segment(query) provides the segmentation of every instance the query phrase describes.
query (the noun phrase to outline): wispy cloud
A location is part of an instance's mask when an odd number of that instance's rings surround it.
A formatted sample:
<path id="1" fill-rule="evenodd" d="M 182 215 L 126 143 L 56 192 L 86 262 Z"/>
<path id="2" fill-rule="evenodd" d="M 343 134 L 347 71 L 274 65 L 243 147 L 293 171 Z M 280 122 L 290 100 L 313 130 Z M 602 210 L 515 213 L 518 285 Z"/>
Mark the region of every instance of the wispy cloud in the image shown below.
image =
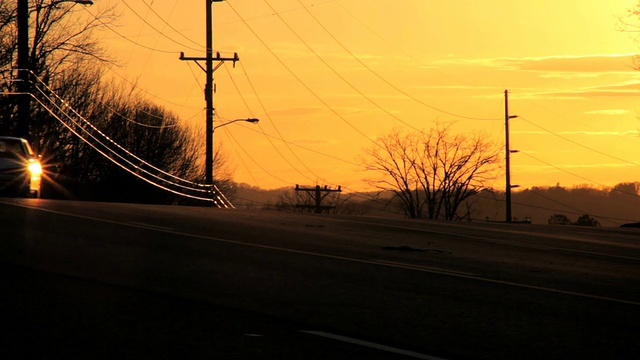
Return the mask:
<path id="1" fill-rule="evenodd" d="M 629 130 L 624 132 L 614 131 L 563 131 L 556 133 L 562 135 L 575 135 L 598 136 L 638 136 L 639 133 L 638 130 Z"/>
<path id="2" fill-rule="evenodd" d="M 594 168 L 620 168 L 631 167 L 636 166 L 632 164 L 616 163 L 598 163 L 596 164 L 568 164 L 556 165 L 561 168 L 578 169 L 583 168 L 587 169 Z"/>
<path id="3" fill-rule="evenodd" d="M 603 110 L 599 110 L 589 111 L 585 112 L 585 114 L 590 115 L 622 115 L 626 114 L 630 112 L 629 110 L 621 109 L 605 109 Z"/>
<path id="4" fill-rule="evenodd" d="M 631 81 L 627 81 L 617 84 L 613 84 L 588 87 L 582 87 L 570 90 L 562 89 L 551 89 L 543 91 L 534 91 L 527 93 L 518 94 L 519 98 L 528 99 L 564 100 L 583 100 L 595 97 L 640 97 L 640 81 L 633 80 Z"/>
<path id="5" fill-rule="evenodd" d="M 596 76 L 601 73 L 609 73 L 628 72 L 635 71 L 633 64 L 633 59 L 637 54 L 592 54 L 594 55 L 578 56 L 567 55 L 561 56 L 531 57 L 513 58 L 457 59 L 448 58 L 436 61 L 439 66 L 480 66 L 497 68 L 502 70 L 540 72 L 546 75 L 543 76 L 567 76 L 571 75 L 588 76 Z"/>
<path id="6" fill-rule="evenodd" d="M 636 166 L 631 164 L 613 163 L 598 163 L 594 164 L 568 164 L 546 165 L 545 164 L 535 165 L 530 164 L 526 165 L 518 165 L 513 167 L 520 169 L 538 170 L 556 170 L 560 171 L 563 169 L 591 169 L 604 168 L 602 169 L 610 168 L 626 168 Z"/>
<path id="7" fill-rule="evenodd" d="M 571 131 L 561 131 L 556 133 L 552 133 L 544 131 L 532 130 L 534 131 L 512 131 L 511 134 L 526 135 L 574 135 L 597 136 L 633 136 L 635 137 L 640 136 L 640 131 L 633 129 L 635 130 L 619 131 L 585 131 L 581 130 Z"/>

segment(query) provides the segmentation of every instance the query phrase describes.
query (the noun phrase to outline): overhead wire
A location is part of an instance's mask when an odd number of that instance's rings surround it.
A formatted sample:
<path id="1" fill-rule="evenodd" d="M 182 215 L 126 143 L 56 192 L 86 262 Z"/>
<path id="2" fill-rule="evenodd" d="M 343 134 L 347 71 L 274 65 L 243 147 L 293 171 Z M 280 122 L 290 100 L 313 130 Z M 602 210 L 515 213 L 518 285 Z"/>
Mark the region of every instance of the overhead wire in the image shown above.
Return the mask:
<path id="1" fill-rule="evenodd" d="M 290 69 L 275 53 L 247 22 L 238 12 L 232 5 L 227 2 L 230 7 L 243 22 L 247 27 L 254 35 L 276 59 L 286 69 L 290 72 L 293 77 L 297 79 L 300 83 L 326 107 L 353 128 L 359 133 L 379 147 L 381 145 L 374 141 L 364 134 L 358 129 L 351 124 L 332 108 L 323 100 Z M 255 163 L 264 170 L 258 163 L 254 160 L 254 164 Z M 274 177 L 279 180 L 284 182 L 284 180 Z M 248 153 L 244 149 L 243 150 L 247 155 Z"/>
<path id="2" fill-rule="evenodd" d="M 591 125 L 568 117 L 555 111 L 549 109 L 540 105 L 536 102 L 530 101 L 533 105 L 539 108 L 556 116 L 570 121 L 591 129 L 595 131 L 602 131 L 602 129 L 597 128 Z M 638 138 L 630 139 L 627 137 L 621 137 L 622 140 L 636 144 L 640 144 L 640 139 Z"/>
<path id="3" fill-rule="evenodd" d="M 73 109 L 65 100 L 61 98 L 46 84 L 31 72 L 35 80 L 51 94 L 53 98 L 35 84 L 34 88 L 56 108 L 68 118 L 74 126 L 62 120 L 55 112 L 32 93 L 29 94 L 45 109 L 75 135 L 99 153 L 124 170 L 141 179 L 159 188 L 182 196 L 205 201 L 212 201 L 219 207 L 234 208 L 233 204 L 228 200 L 215 184 L 199 184 L 176 176 L 166 172 L 141 159 L 120 145 L 97 128 Z M 87 127 L 118 148 L 126 155 L 130 156 L 132 160 L 126 158 L 120 153 L 112 149 L 89 131 Z M 165 175 L 174 180 L 191 185 L 187 186 L 152 173 L 143 167 L 143 164 L 161 174 Z M 207 194 L 212 197 L 205 197 L 188 194 L 183 191 L 184 190 L 195 191 Z M 82 126 L 67 113 L 65 109 L 68 109 L 88 127 Z M 78 128 L 99 144 L 104 150 L 97 145 L 80 134 L 74 127 Z M 132 167 L 125 166 L 110 155 L 114 155 Z M 183 190 L 175 190 L 167 187 L 164 183 L 173 185 Z M 145 177 L 141 174 L 147 174 L 159 181 L 159 182 Z M 62 104 L 57 104 L 54 98 Z M 133 164 L 133 159 L 139 164 Z"/>
<path id="4" fill-rule="evenodd" d="M 548 133 L 564 140 L 571 143 L 586 149 L 599 154 L 622 162 L 637 166 L 640 166 L 640 164 L 624 159 L 618 157 L 604 152 L 585 145 L 573 140 L 567 138 L 559 134 L 545 128 L 519 115 L 518 118 L 528 123 L 533 126 L 538 128 Z"/>
<path id="5" fill-rule="evenodd" d="M 572 206 L 553 199 L 549 197 L 532 190 L 528 190 L 533 194 L 537 196 L 541 197 L 547 200 L 558 204 L 575 211 L 573 214 L 582 215 L 587 214 L 596 218 L 609 221 L 614 223 L 614 220 L 630 221 L 635 221 L 635 220 L 616 218 L 605 216 L 594 214 L 590 214 L 582 210 Z"/>
<path id="6" fill-rule="evenodd" d="M 145 2 L 142 2 L 147 6 L 148 10 L 144 18 L 134 9 L 125 1 L 123 1 L 124 5 L 128 8 L 139 18 L 147 25 L 157 33 L 170 40 L 178 44 L 194 50 L 200 50 L 186 45 L 176 41 L 165 34 L 164 28 L 159 30 L 147 21 L 146 17 L 150 11 L 163 21 L 164 26 L 168 26 L 173 29 L 175 29 L 158 14 L 153 9 L 150 5 Z M 150 62 L 151 56 L 147 56 L 143 67 L 139 72 L 143 72 Z M 189 96 L 185 96 L 183 105 L 184 107 L 188 100 Z M 175 2 L 171 11 L 173 14 L 173 11 L 177 5 Z M 193 73 L 190 64 L 188 64 L 189 70 Z M 193 86 L 190 90 L 188 95 L 190 95 L 193 90 Z M 156 42 L 155 47 L 157 45 L 159 38 L 156 38 Z M 200 85 L 196 78 L 194 74 L 197 83 Z M 180 35 L 184 36 L 176 30 Z"/>
<path id="7" fill-rule="evenodd" d="M 274 12 L 275 14 L 281 21 L 307 49 L 333 73 L 353 90 L 373 105 L 384 112 L 384 113 L 408 127 L 409 127 L 418 132 L 423 132 L 423 131 L 404 121 L 380 105 L 360 90 L 342 75 L 321 56 L 298 34 L 280 14 L 275 11 L 275 10 L 267 0 L 263 0 Z"/>
<path id="8" fill-rule="evenodd" d="M 271 140 L 273 138 L 281 141 L 288 147 L 291 152 L 303 165 L 308 171 L 318 179 L 321 180 L 330 185 L 336 186 L 337 184 L 330 182 L 318 175 L 303 162 L 293 150 L 290 146 L 290 144 L 297 145 L 290 142 L 286 141 L 275 124 L 269 113 L 261 100 L 259 95 L 252 83 L 244 67 L 243 68 L 244 72 L 251 87 L 266 116 L 269 118 L 270 122 L 278 134 L 280 138 L 267 134 L 259 124 L 261 132 L 267 139 L 282 158 L 295 170 L 309 180 L 314 181 L 305 174 L 301 172 L 292 164 L 288 161 Z M 360 165 L 348 161 L 307 148 L 301 147 L 310 151 L 329 157 L 340 160 L 353 165 L 358 166 Z M 236 88 L 247 108 L 251 113 L 251 110 L 246 100 L 240 91 L 235 81 L 231 79 L 232 82 Z M 225 66 L 229 76 L 231 77 L 231 74 Z M 251 129 L 250 130 L 258 132 L 257 130 Z M 349 188 L 345 187 L 343 188 L 347 189 Z"/>
<path id="9" fill-rule="evenodd" d="M 598 185 L 604 188 L 607 188 L 613 191 L 619 192 L 619 193 L 635 197 L 640 197 L 640 195 L 636 194 L 629 193 L 618 189 L 614 187 L 608 186 L 604 184 L 574 173 L 562 168 L 540 159 L 531 155 L 526 152 L 520 152 L 520 154 L 524 155 L 537 161 L 561 171 L 562 171 L 573 176 L 594 184 Z"/>
<path id="10" fill-rule="evenodd" d="M 264 113 L 269 120 L 269 122 L 273 127 L 282 140 L 284 140 L 283 136 L 273 119 L 267 110 L 259 94 L 256 90 L 243 64 L 240 63 L 240 66 L 244 73 L 248 83 L 254 94 Z M 287 142 L 283 141 L 285 145 L 293 155 L 302 165 L 308 171 L 317 178 L 322 178 L 314 173 L 298 156 L 291 148 Z M 312 180 L 304 174 L 297 170 L 295 166 L 289 162 L 286 158 L 272 142 L 268 135 L 266 138 L 286 162 L 288 163 L 302 175 L 308 179 Z M 266 136 L 266 134 L 261 126 L 262 133 Z M 231 77 L 231 74 L 225 66 L 230 77 Z"/>
<path id="11" fill-rule="evenodd" d="M 198 49 L 190 48 L 196 50 L 201 51 L 205 50 L 205 47 L 204 47 L 200 44 L 194 41 L 190 38 L 186 36 L 180 31 L 175 28 L 167 21 L 153 9 L 151 5 L 146 2 L 145 0 L 141 0 L 142 3 L 149 8 L 150 11 L 155 15 L 171 29 L 176 33 L 181 36 L 185 39 L 199 47 Z M 172 11 L 174 10 L 178 3 L 179 2 L 175 1 L 173 6 Z"/>
<path id="12" fill-rule="evenodd" d="M 244 167 L 247 171 L 253 180 L 255 184 L 260 184 L 250 167 L 247 165 L 243 158 L 238 151 L 237 148 L 233 147 L 235 148 L 233 149 L 237 156 L 237 157 L 242 163 Z"/>
<path id="13" fill-rule="evenodd" d="M 192 68 L 190 63 L 188 62 L 187 61 L 187 65 L 195 81 L 201 89 L 202 87 L 203 89 L 202 83 L 201 85 L 200 81 L 197 76 L 194 72 Z"/>
<path id="14" fill-rule="evenodd" d="M 249 21 L 256 20 L 268 17 L 275 15 L 273 12 L 268 14 L 260 15 L 245 18 L 244 20 Z M 226 21 L 218 23 L 217 26 L 224 26 L 232 24 L 239 23 L 243 22 L 243 20 L 237 20 L 235 21 Z M 279 13 L 282 14 L 298 11 L 302 10 L 302 8 L 297 7 L 286 10 L 280 10 Z M 335 0 L 325 0 L 327 1 L 318 2 L 314 4 L 307 5 L 305 6 L 312 7 L 329 3 L 337 1 Z"/>
<path id="15" fill-rule="evenodd" d="M 271 48 L 258 34 L 229 2 L 225 2 L 239 18 L 242 19 L 244 24 L 250 31 L 274 57 L 296 80 L 326 108 L 350 127 L 359 134 L 377 146 L 382 146 L 359 129 L 352 124 L 332 107 L 323 99 L 308 85 L 296 74 L 291 69 Z"/>
<path id="16" fill-rule="evenodd" d="M 551 211 L 558 213 L 568 213 L 574 215 L 585 215 L 585 212 L 579 211 L 568 211 L 565 209 L 559 209 L 546 207 L 537 205 L 533 205 L 519 202 L 515 201 L 511 201 L 513 205 L 517 205 L 525 207 Z M 637 219 L 635 220 L 622 218 L 618 218 L 588 214 L 600 219 L 605 219 L 611 222 L 615 223 L 618 221 L 629 222 L 633 221 L 634 223 Z M 482 199 L 490 200 L 500 202 L 505 202 L 505 200 L 503 199 L 492 198 L 480 195 L 474 195 Z M 549 199 L 550 200 L 564 206 L 565 204 Z M 538 193 L 534 195 L 539 195 Z"/>
<path id="17" fill-rule="evenodd" d="M 159 96 L 148 91 L 143 88 L 138 88 L 136 83 L 131 81 L 112 68 L 116 65 L 109 64 L 105 64 L 105 68 L 128 84 L 134 87 L 135 89 L 144 93 L 152 98 L 160 100 L 162 102 L 178 106 L 182 108 L 188 108 L 195 109 L 191 106 L 186 106 L 184 103 L 180 104 L 168 99 Z"/>
<path id="18" fill-rule="evenodd" d="M 365 29 L 382 41 L 389 47 L 397 50 L 401 52 L 415 62 L 420 65 L 426 67 L 431 70 L 441 75 L 452 79 L 462 84 L 474 87 L 479 87 L 478 85 L 467 82 L 458 78 L 445 73 L 437 69 L 430 66 L 419 59 L 412 55 L 404 49 L 400 48 L 397 44 L 389 40 L 381 35 L 357 16 L 351 11 L 346 7 L 338 0 L 333 1 L 346 13 L 351 17 Z"/>
<path id="19" fill-rule="evenodd" d="M 201 49 L 203 48 L 195 48 L 193 47 L 180 42 L 170 37 L 164 33 L 164 31 L 158 29 L 154 26 L 151 24 L 129 5 L 126 0 L 121 0 L 122 3 L 132 12 L 148 26 L 155 31 L 156 31 L 157 34 L 162 36 L 172 42 L 176 44 L 192 50 L 199 51 L 203 50 Z M 150 6 L 148 8 L 152 10 Z"/>
<path id="20" fill-rule="evenodd" d="M 535 195 L 555 203 L 561 205 L 578 212 L 582 214 L 583 214 L 587 213 L 583 210 L 561 202 L 544 195 L 541 194 L 533 190 L 529 189 L 528 191 Z"/>
<path id="21" fill-rule="evenodd" d="M 132 58 L 133 58 L 134 54 L 136 51 L 136 47 L 131 47 L 131 51 L 130 49 L 128 60 L 127 59 L 126 63 L 130 63 Z M 140 39 L 141 36 L 144 28 L 144 25 L 139 27 L 138 33 L 136 38 L 139 39 Z M 148 62 L 148 60 L 147 58 L 147 63 L 145 63 L 145 68 Z M 156 44 L 157 46 L 157 43 Z"/>
<path id="22" fill-rule="evenodd" d="M 247 127 L 248 130 L 259 133 L 270 138 L 272 138 L 282 142 L 288 145 L 297 147 L 301 149 L 321 155 L 325 157 L 340 161 L 350 165 L 359 166 L 357 163 L 329 154 L 321 152 L 317 150 L 306 147 L 286 140 L 282 138 L 271 135 L 267 133 L 262 130 L 257 130 Z"/>
<path id="23" fill-rule="evenodd" d="M 162 174 L 172 178 L 178 181 L 181 181 L 191 185 L 195 185 L 201 187 L 207 187 L 208 185 L 204 184 L 200 184 L 187 180 L 181 178 L 160 169 L 138 157 L 106 135 L 94 125 L 75 110 L 63 99 L 54 92 L 50 87 L 37 77 L 35 73 L 31 72 L 33 78 L 37 79 L 38 83 L 46 89 L 56 99 L 62 103 L 62 105 L 57 105 L 55 101 L 41 89 L 37 86 L 33 86 L 37 90 L 60 111 L 66 114 L 62 106 L 67 108 L 79 119 L 97 133 L 113 145 L 142 164 L 146 165 Z M 77 125 L 77 123 L 67 115 L 67 117 Z M 117 156 L 122 157 L 121 155 L 114 151 Z M 96 141 L 100 140 L 91 135 Z M 101 143 L 102 146 L 109 147 Z M 135 164 L 131 163 L 130 164 L 135 166 Z"/>
<path id="24" fill-rule="evenodd" d="M 325 32 L 355 60 L 376 77 L 389 86 L 401 94 L 414 101 L 422 105 L 438 112 L 459 118 L 471 120 L 490 121 L 502 120 L 502 118 L 484 118 L 468 116 L 453 113 L 433 106 L 419 99 L 396 86 L 387 80 L 375 71 L 358 57 L 350 50 L 329 31 L 310 10 L 305 7 L 304 9 Z M 302 5 L 303 5 L 301 1 L 297 0 Z"/>
<path id="25" fill-rule="evenodd" d="M 231 132 L 227 132 L 229 136 L 243 152 L 247 158 L 248 158 L 258 167 L 265 173 L 275 179 L 285 184 L 291 184 L 292 182 L 283 179 L 275 175 L 266 169 L 257 161 L 253 158 L 250 154 L 242 145 L 233 135 Z"/>
<path id="26" fill-rule="evenodd" d="M 174 54 L 178 52 L 176 51 L 170 50 L 156 49 L 140 43 L 122 34 L 110 26 L 95 15 L 87 7 L 82 8 L 97 21 L 101 23 L 104 27 L 112 32 L 121 38 L 141 47 L 155 52 L 166 53 L 170 53 Z"/>
<path id="27" fill-rule="evenodd" d="M 270 143 L 283 160 L 289 164 L 294 170 L 307 179 L 311 180 L 309 177 L 292 164 L 267 136 L 267 139 Z M 244 96 L 238 87 L 227 67 L 225 65 L 225 70 L 226 70 L 236 90 L 240 96 L 248 110 L 251 114 L 251 110 Z M 260 126 L 260 124 L 257 125 Z"/>

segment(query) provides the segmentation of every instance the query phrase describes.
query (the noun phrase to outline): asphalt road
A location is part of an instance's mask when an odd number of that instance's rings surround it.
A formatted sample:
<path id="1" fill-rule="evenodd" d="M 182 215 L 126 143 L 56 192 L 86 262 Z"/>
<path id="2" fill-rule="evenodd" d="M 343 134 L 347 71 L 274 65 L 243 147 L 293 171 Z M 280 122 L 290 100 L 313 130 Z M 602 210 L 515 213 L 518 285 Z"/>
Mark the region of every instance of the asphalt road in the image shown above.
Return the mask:
<path id="1" fill-rule="evenodd" d="M 0 286 L 2 290 L 0 320 L 8 334 L 2 337 L 1 358 L 174 358 L 269 359 L 435 359 L 640 359 L 640 230 L 473 223 L 444 223 L 363 217 L 327 216 L 206 208 L 50 201 L 39 199 L 0 199 Z"/>

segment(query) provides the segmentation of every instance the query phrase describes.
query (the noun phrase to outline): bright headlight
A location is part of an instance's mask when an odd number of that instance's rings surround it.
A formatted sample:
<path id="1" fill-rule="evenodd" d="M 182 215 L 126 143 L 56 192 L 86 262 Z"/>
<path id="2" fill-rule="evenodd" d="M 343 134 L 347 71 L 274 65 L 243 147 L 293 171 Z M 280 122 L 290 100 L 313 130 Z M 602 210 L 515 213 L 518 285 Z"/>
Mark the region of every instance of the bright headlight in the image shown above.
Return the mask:
<path id="1" fill-rule="evenodd" d="M 29 162 L 28 168 L 32 176 L 37 177 L 39 177 L 43 172 L 42 167 L 39 161 L 32 159 Z"/>

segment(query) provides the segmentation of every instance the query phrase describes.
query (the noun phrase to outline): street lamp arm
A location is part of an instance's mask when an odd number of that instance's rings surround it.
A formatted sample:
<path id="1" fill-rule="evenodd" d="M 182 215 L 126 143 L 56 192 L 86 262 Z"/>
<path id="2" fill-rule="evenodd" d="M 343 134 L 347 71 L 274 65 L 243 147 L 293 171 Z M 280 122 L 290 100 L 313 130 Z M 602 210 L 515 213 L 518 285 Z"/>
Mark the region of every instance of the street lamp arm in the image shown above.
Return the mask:
<path id="1" fill-rule="evenodd" d="M 254 124 L 259 122 L 259 119 L 255 118 L 242 118 L 238 119 L 235 119 L 219 125 L 218 126 L 214 126 L 214 130 L 231 124 L 237 122 L 245 122 L 254 123 Z"/>

